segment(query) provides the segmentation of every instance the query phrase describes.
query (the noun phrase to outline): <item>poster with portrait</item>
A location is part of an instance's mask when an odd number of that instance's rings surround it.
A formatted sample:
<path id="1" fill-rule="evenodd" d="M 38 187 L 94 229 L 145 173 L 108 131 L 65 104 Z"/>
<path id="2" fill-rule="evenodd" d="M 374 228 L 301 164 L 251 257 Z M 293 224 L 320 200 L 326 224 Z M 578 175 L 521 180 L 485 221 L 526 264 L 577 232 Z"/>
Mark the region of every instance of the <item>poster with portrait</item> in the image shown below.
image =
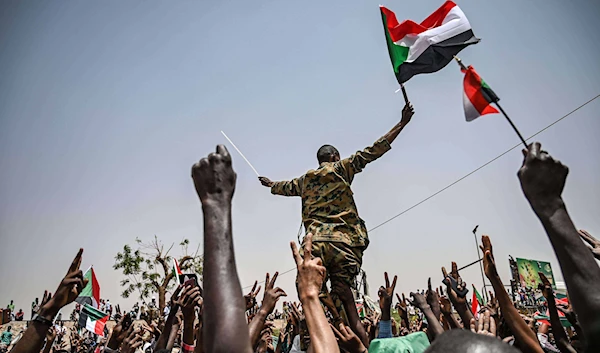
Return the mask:
<path id="1" fill-rule="evenodd" d="M 538 273 L 539 272 L 543 273 L 548 279 L 552 285 L 555 290 L 556 286 L 550 262 L 533 260 L 529 259 L 516 258 L 517 265 L 519 277 L 519 279 L 521 286 L 536 289 L 541 282 Z"/>

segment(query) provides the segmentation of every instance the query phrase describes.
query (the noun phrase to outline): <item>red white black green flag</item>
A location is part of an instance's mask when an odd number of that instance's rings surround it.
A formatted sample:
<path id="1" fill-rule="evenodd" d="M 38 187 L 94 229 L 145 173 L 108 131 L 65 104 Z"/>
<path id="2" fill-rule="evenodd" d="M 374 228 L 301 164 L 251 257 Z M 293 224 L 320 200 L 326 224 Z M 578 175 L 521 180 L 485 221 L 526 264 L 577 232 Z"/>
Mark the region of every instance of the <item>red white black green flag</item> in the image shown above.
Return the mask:
<path id="1" fill-rule="evenodd" d="M 463 83 L 464 85 L 463 102 L 466 120 L 471 121 L 482 115 L 489 114 L 498 113 L 500 112 L 490 104 L 497 102 L 499 99 L 494 92 L 477 73 L 473 67 L 469 66 L 468 68 L 460 70 L 465 74 Z"/>
<path id="2" fill-rule="evenodd" d="M 462 10 L 452 1 L 446 1 L 443 5 L 420 24 L 409 20 L 399 23 L 394 13 L 385 7 L 380 6 L 387 44 L 394 71 L 398 82 L 402 84 L 417 74 L 436 72 L 444 67 L 463 49 L 469 45 L 478 43 L 479 39 L 475 37 L 470 24 Z"/>

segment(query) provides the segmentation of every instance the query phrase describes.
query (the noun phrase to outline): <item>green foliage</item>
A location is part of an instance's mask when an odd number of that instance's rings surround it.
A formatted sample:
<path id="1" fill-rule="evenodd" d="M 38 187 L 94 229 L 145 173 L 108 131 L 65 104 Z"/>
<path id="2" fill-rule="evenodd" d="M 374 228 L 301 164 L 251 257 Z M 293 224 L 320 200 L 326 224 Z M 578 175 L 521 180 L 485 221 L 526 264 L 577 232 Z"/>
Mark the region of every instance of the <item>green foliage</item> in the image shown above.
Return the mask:
<path id="1" fill-rule="evenodd" d="M 158 293 L 161 311 L 165 301 L 165 292 L 175 284 L 175 279 L 172 273 L 173 258 L 169 253 L 174 245 L 174 242 L 167 250 L 155 235 L 153 239 L 147 243 L 138 238 L 135 239 L 136 249 L 127 244 L 123 246 L 123 250 L 116 254 L 113 269 L 121 272 L 126 278 L 119 283 L 123 289 L 122 298 L 128 298 L 135 293 L 140 300 L 145 301 L 152 293 Z M 185 239 L 179 244 L 183 255 L 176 257 L 183 273 L 196 273 L 201 281 L 203 266 L 202 256 L 198 255 L 199 246 L 194 254 L 188 254 L 189 239 Z"/>

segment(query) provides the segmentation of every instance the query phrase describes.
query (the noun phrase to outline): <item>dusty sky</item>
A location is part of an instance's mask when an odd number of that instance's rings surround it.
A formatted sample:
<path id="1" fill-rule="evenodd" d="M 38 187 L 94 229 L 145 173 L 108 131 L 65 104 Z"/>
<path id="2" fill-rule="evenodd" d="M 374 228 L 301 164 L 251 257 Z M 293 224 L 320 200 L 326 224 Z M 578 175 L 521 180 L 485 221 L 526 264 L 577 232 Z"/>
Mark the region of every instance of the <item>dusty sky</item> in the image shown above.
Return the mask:
<path id="1" fill-rule="evenodd" d="M 218 131 L 225 130 L 261 173 L 275 180 L 293 178 L 316 166 L 316 150 L 324 143 L 334 144 L 346 156 L 374 142 L 400 119 L 402 102 L 385 47 L 378 2 L 326 1 L 202 1 L 0 2 L 0 282 L 0 306 L 12 299 L 28 312 L 32 299 L 47 289 L 54 290 L 79 247 L 85 248 L 82 268 L 95 266 L 103 297 L 128 307 L 133 303 L 119 298 L 119 273 L 112 270 L 115 254 L 124 244 L 158 235 L 167 244 L 189 237 L 193 247 L 202 241 L 202 214 L 190 176 L 190 166 L 225 141 Z M 530 135 L 600 93 L 598 2 L 585 0 L 483 1 L 458 1 L 482 42 L 461 52 L 462 59 L 475 67 L 496 92 L 524 135 Z M 522 195 L 516 175 L 522 159 L 518 148 L 477 173 L 370 234 L 371 244 L 363 260 L 373 292 L 383 282 L 383 270 L 399 275 L 398 292 L 424 288 L 430 275 L 438 285 L 441 280 L 440 267 L 454 260 L 461 265 L 477 259 L 471 229 L 479 223 L 479 231 L 491 235 L 501 274 L 508 285 L 508 255 L 550 261 L 559 280 L 562 276 L 551 247 L 542 228 Z M 470 123 L 465 122 L 462 107 L 462 77 L 455 63 L 438 73 L 414 77 L 406 86 L 417 113 L 391 151 L 356 178 L 353 187 L 360 213 L 370 228 L 409 207 L 516 144 L 519 139 L 500 115 L 486 116 Z M 293 268 L 288 242 L 295 239 L 300 221 L 300 199 L 272 197 L 238 155 L 232 151 L 238 178 L 233 214 L 237 265 L 243 287 L 270 272 Z M 598 99 L 537 137 L 547 150 L 571 168 L 564 197 L 576 225 L 600 236 L 600 179 Z M 383 2 L 402 19 L 422 20 L 443 1 L 393 1 Z M 482 286 L 478 267 L 463 271 L 464 280 Z M 294 298 L 293 271 L 277 281 Z"/>

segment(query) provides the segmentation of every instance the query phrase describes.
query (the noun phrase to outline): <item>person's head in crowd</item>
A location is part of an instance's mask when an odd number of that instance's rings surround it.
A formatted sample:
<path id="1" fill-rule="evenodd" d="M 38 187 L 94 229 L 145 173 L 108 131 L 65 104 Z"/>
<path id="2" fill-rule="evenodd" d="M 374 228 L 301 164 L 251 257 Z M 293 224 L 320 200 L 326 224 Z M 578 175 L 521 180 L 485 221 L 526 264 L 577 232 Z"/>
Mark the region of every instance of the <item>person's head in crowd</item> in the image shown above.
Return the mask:
<path id="1" fill-rule="evenodd" d="M 319 149 L 317 153 L 317 157 L 319 164 L 321 164 L 327 162 L 336 162 L 340 160 L 340 156 L 339 152 L 334 146 L 328 145 L 324 145 L 319 148 Z"/>
<path id="2" fill-rule="evenodd" d="M 467 330 L 450 330 L 437 337 L 424 353 L 519 353 L 520 351 L 496 338 L 484 335 L 476 334 Z"/>

